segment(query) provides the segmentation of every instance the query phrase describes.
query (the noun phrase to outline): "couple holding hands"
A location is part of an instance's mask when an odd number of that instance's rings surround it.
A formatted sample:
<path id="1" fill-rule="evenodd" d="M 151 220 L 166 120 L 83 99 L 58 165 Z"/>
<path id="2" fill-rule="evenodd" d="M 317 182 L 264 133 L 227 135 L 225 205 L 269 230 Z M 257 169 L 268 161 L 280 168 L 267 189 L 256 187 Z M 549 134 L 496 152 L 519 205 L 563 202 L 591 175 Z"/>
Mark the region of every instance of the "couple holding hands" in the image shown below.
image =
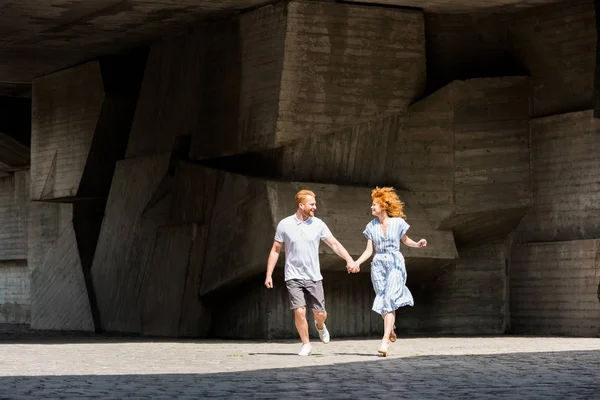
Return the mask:
<path id="1" fill-rule="evenodd" d="M 301 190 L 296 195 L 296 213 L 280 221 L 277 227 L 273 245 L 268 258 L 265 285 L 268 289 L 273 287 L 272 274 L 279 257 L 282 246 L 285 250 L 284 277 L 290 300 L 290 308 L 294 310 L 295 324 L 303 344 L 298 356 L 307 356 L 311 354 L 312 348 L 309 337 L 306 315 L 306 307 L 312 308 L 316 328 L 322 343 L 329 343 L 330 336 L 325 323 L 327 317 L 318 252 L 320 241 L 324 241 L 336 254 L 347 262 L 348 273 L 356 273 L 360 271 L 360 265 L 375 253 L 371 265 L 371 278 L 376 296 L 371 309 L 381 315 L 384 321 L 384 331 L 382 341 L 378 351 L 383 356 L 387 355 L 390 342 L 396 342 L 395 323 L 395 310 L 403 306 L 410 306 L 414 304 L 412 295 L 406 285 L 406 269 L 403 255 L 399 251 L 400 241 L 410 247 L 425 247 L 428 242 L 424 239 L 415 242 L 406 235 L 409 226 L 404 219 L 403 204 L 392 187 L 376 187 L 371 194 L 372 200 L 371 211 L 374 218 L 367 224 L 363 233 L 367 240 L 366 249 L 356 261 L 352 259 L 348 252 L 332 234 L 325 223 L 314 215 L 316 208 L 315 194 L 308 190 Z"/>

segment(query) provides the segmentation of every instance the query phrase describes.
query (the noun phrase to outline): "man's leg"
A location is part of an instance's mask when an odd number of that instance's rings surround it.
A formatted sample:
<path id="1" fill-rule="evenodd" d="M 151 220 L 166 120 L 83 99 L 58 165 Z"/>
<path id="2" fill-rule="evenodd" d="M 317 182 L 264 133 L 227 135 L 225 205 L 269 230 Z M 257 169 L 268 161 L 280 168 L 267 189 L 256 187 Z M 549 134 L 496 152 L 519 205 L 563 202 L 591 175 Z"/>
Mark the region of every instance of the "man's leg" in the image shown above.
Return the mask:
<path id="1" fill-rule="evenodd" d="M 294 309 L 295 324 L 301 340 L 304 345 L 310 343 L 308 329 L 308 324 L 306 318 L 306 308 L 307 307 L 304 306 Z"/>
<path id="2" fill-rule="evenodd" d="M 325 322 L 327 315 L 325 308 L 325 302 L 322 281 L 307 281 L 306 292 L 306 302 L 313 311 L 315 324 L 320 340 L 324 343 L 329 343 L 330 339 L 330 335 L 326 327 Z"/>
<path id="3" fill-rule="evenodd" d="M 293 279 L 285 282 L 288 292 L 290 304 L 290 307 L 294 312 L 295 325 L 299 334 L 301 340 L 303 344 L 309 344 L 308 324 L 306 318 L 306 302 L 304 292 L 304 281 Z"/>
<path id="4" fill-rule="evenodd" d="M 325 311 L 319 311 L 313 310 L 314 318 L 316 322 L 316 326 L 318 330 L 322 330 L 324 326 L 325 321 L 327 317 L 327 312 Z"/>

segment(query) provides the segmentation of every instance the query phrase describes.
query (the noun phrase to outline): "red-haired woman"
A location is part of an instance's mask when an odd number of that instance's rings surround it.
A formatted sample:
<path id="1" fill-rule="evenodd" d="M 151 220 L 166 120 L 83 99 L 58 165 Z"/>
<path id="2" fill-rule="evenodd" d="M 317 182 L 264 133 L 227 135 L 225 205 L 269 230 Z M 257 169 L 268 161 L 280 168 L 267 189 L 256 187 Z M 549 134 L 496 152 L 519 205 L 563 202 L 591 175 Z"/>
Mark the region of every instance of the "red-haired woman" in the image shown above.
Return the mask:
<path id="1" fill-rule="evenodd" d="M 424 248 L 428 242 L 424 239 L 415 242 L 406 235 L 409 226 L 404 219 L 403 204 L 392 187 L 377 187 L 371 192 L 372 202 L 371 209 L 374 219 L 368 223 L 363 233 L 367 239 L 366 251 L 355 261 L 360 264 L 368 259 L 375 252 L 371 265 L 371 278 L 376 295 L 372 309 L 384 318 L 384 332 L 382 342 L 378 352 L 384 356 L 388 354 L 389 343 L 396 341 L 395 326 L 395 310 L 403 306 L 414 306 L 412 294 L 406 286 L 406 269 L 403 255 L 399 251 L 400 241 L 410 247 Z"/>

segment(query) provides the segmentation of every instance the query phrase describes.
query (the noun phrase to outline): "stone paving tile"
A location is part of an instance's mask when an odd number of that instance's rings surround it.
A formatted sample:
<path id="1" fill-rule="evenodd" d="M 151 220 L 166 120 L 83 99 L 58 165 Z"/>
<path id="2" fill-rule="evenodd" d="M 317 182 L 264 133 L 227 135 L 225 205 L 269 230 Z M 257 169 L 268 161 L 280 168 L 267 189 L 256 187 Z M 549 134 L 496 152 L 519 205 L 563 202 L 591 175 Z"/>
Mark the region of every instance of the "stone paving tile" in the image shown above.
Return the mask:
<path id="1" fill-rule="evenodd" d="M 435 398 L 518 399 L 591 399 L 600 398 L 600 339 L 516 337 L 452 338 L 420 338 L 402 339 L 393 345 L 390 357 L 384 358 L 377 355 L 378 340 L 371 339 L 334 341 L 327 345 L 313 342 L 313 356 L 298 358 L 299 343 L 290 341 L 274 342 L 203 341 L 183 340 L 157 340 L 103 337 L 25 337 L 0 335 L 0 399 L 42 398 L 69 399 L 113 398 L 144 399 L 252 398 L 269 399 L 285 397 L 297 398 L 302 397 L 336 399 L 392 398 L 429 399 Z"/>

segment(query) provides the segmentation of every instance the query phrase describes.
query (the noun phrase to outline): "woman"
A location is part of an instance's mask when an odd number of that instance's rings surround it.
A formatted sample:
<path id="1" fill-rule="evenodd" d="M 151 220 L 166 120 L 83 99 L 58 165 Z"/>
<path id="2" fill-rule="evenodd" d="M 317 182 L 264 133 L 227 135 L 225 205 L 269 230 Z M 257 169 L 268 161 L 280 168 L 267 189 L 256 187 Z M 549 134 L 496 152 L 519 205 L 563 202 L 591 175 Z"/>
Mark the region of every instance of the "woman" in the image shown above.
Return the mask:
<path id="1" fill-rule="evenodd" d="M 388 352 L 389 342 L 396 342 L 395 325 L 395 312 L 400 306 L 414 306 L 412 294 L 405 285 L 406 281 L 406 269 L 403 255 L 399 252 L 400 240 L 407 246 L 421 248 L 427 245 L 425 238 L 415 242 L 406 235 L 409 225 L 405 222 L 402 203 L 392 187 L 377 187 L 370 193 L 373 201 L 371 207 L 372 214 L 375 218 L 367 225 L 363 233 L 367 239 L 366 251 L 355 261 L 359 265 L 370 257 L 375 247 L 375 255 L 371 264 L 371 278 L 376 295 L 372 309 L 381 315 L 384 320 L 384 332 L 382 341 L 378 352 L 385 356 Z"/>

